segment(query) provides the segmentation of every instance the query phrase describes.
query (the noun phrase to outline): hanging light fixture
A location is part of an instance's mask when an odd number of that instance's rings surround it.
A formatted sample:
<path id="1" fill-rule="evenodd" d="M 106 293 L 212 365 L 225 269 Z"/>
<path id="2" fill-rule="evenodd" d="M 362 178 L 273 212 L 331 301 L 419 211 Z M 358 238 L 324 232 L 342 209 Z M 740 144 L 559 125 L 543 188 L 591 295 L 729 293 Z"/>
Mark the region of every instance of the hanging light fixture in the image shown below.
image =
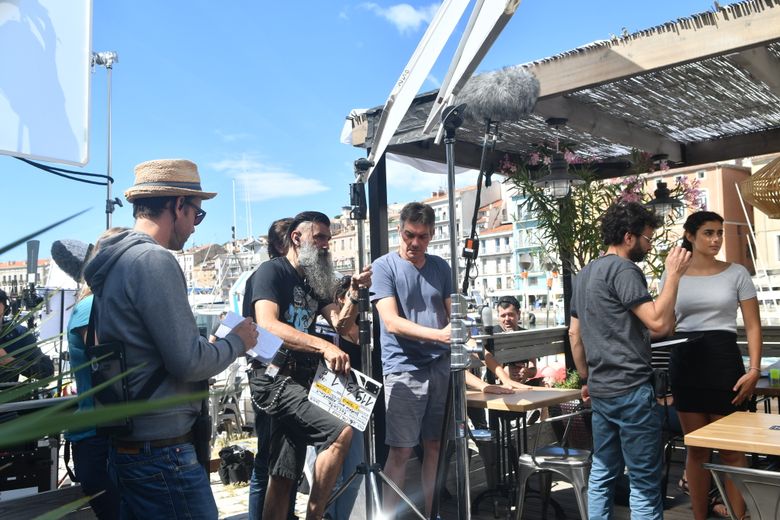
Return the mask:
<path id="1" fill-rule="evenodd" d="M 679 199 L 672 197 L 666 182 L 659 180 L 657 182 L 657 187 L 654 193 L 654 199 L 646 204 L 658 215 L 664 219 L 674 211 L 685 206 Z"/>
<path id="2" fill-rule="evenodd" d="M 550 165 L 550 173 L 534 182 L 534 186 L 543 189 L 547 195 L 557 200 L 563 199 L 570 194 L 572 187 L 576 187 L 584 184 L 584 180 L 576 176 L 572 175 L 568 172 L 568 164 L 565 159 L 564 154 L 559 151 L 559 139 L 556 135 L 556 150 L 552 157 Z M 567 123 L 567 119 L 563 118 L 551 118 L 547 120 L 547 124 L 556 128 Z"/>

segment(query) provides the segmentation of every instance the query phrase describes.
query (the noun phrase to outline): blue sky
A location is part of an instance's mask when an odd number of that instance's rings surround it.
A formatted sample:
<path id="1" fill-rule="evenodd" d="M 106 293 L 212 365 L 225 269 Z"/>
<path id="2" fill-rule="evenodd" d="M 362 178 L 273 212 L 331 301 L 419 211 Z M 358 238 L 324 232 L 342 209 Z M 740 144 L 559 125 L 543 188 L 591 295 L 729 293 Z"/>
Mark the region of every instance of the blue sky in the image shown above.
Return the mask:
<path id="1" fill-rule="evenodd" d="M 232 185 L 236 181 L 238 236 L 247 235 L 247 207 L 251 208 L 253 234 L 263 234 L 272 220 L 311 208 L 335 215 L 348 200 L 347 184 L 353 180 L 352 162 L 365 152 L 338 142 L 344 119 L 352 108 L 367 108 L 382 105 L 439 5 L 428 1 L 410 3 L 306 0 L 299 2 L 240 0 L 209 2 L 201 0 L 95 0 L 93 8 L 93 51 L 117 51 L 120 60 L 113 68 L 113 154 L 114 194 L 120 196 L 133 183 L 133 167 L 144 160 L 183 157 L 198 163 L 204 188 L 220 195 L 202 206 L 209 214 L 186 246 L 229 240 L 233 222 Z M 605 0 L 525 0 L 477 70 L 484 71 L 541 58 L 628 30 L 632 32 L 713 8 L 711 0 L 659 0 L 652 2 Z M 41 257 L 48 257 L 52 241 L 64 238 L 92 241 L 105 228 L 105 188 L 78 183 L 44 173 L 7 156 L 0 156 L 3 214 L 0 235 L 1 245 L 79 210 L 93 208 L 75 220 L 41 236 Z M 102 173 L 106 171 L 106 70 L 99 66 L 92 75 L 90 161 L 85 170 Z M 389 202 L 422 199 L 445 181 L 443 177 L 390 165 Z M 433 90 L 445 75 L 470 8 L 421 90 Z M 114 214 L 113 225 L 132 225 L 132 210 L 127 203 Z M 24 259 L 26 249 L 22 246 L 1 256 L 0 260 Z M 473 182 L 473 176 L 462 175 L 459 183 Z"/>

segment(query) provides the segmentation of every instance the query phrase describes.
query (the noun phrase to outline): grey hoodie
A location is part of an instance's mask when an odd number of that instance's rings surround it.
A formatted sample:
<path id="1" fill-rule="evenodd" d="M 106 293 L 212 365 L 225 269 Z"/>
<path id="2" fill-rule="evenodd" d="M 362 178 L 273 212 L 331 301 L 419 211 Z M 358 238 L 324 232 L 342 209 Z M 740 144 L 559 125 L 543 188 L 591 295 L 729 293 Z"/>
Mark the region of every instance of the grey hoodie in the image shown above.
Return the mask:
<path id="1" fill-rule="evenodd" d="M 120 341 L 125 344 L 128 368 L 145 363 L 144 367 L 128 375 L 131 397 L 158 368 L 164 365 L 167 375 L 149 399 L 156 399 L 203 390 L 202 381 L 221 372 L 244 352 L 243 341 L 234 333 L 212 345 L 200 335 L 187 298 L 186 283 L 180 267 L 171 252 L 156 243 L 149 235 L 130 230 L 104 240 L 98 253 L 85 269 L 85 279 L 95 295 L 96 317 L 96 332 L 100 342 Z M 154 440 L 182 436 L 190 430 L 200 409 L 200 402 L 191 402 L 133 418 L 133 432 L 125 440 Z"/>

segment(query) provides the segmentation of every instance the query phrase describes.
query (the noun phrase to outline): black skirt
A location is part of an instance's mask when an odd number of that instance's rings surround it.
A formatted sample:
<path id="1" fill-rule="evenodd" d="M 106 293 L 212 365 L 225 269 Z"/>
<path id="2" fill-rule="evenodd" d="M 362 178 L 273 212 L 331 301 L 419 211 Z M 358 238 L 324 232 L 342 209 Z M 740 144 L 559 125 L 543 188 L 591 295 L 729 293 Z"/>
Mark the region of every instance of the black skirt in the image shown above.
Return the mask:
<path id="1" fill-rule="evenodd" d="M 727 331 L 706 331 L 695 333 L 697 339 L 672 347 L 670 370 L 671 388 L 677 410 L 683 412 L 704 413 L 726 415 L 739 410 L 748 410 L 749 398 L 736 407 L 731 402 L 737 394 L 732 389 L 738 380 L 745 372 L 742 356 L 736 341 L 736 333 Z"/>

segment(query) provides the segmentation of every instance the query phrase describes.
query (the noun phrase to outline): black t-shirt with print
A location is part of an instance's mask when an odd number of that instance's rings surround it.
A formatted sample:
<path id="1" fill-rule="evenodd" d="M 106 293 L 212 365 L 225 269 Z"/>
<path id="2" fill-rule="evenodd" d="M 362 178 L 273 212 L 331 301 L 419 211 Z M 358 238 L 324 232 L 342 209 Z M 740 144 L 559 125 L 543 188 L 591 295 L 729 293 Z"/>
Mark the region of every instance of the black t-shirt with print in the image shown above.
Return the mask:
<path id="1" fill-rule="evenodd" d="M 245 317 L 251 317 L 255 320 L 254 307 L 255 302 L 259 300 L 268 300 L 277 304 L 279 309 L 279 320 L 304 333 L 313 334 L 317 316 L 331 301 L 318 298 L 290 263 L 286 257 L 278 257 L 265 262 L 251 275 L 246 284 L 242 312 Z M 299 368 L 308 368 L 315 367 L 322 355 L 290 350 L 292 357 Z"/>

